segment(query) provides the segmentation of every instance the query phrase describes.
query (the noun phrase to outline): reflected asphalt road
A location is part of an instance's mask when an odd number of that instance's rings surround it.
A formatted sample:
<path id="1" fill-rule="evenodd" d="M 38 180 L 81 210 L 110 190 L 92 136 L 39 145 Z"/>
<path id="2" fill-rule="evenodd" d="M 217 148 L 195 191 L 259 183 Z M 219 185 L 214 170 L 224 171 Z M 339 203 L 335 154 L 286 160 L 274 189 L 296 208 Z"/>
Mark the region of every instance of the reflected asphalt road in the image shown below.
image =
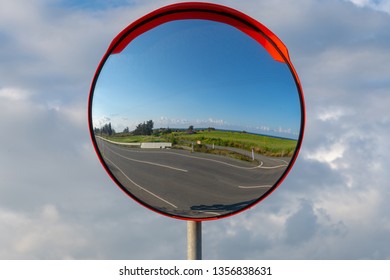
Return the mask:
<path id="1" fill-rule="evenodd" d="M 251 163 L 215 155 L 200 153 L 191 153 L 185 150 L 171 149 L 150 149 L 132 148 L 116 145 L 97 138 L 98 147 L 108 167 L 113 174 L 130 193 L 154 208 L 167 213 L 184 217 L 200 218 L 211 217 L 229 213 L 240 209 L 246 206 L 266 193 L 281 176 L 287 167 L 287 162 L 281 159 L 261 157 L 259 166 Z"/>

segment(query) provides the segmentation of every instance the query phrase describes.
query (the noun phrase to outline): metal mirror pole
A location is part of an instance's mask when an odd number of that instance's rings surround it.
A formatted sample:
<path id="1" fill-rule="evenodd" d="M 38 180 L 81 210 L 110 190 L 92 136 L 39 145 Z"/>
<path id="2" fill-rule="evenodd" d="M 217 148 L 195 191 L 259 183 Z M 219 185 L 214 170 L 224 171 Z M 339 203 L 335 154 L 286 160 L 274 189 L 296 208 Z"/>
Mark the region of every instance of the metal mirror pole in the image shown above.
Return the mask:
<path id="1" fill-rule="evenodd" d="M 202 258 L 202 225 L 200 221 L 187 221 L 187 259 L 190 260 L 201 260 Z"/>

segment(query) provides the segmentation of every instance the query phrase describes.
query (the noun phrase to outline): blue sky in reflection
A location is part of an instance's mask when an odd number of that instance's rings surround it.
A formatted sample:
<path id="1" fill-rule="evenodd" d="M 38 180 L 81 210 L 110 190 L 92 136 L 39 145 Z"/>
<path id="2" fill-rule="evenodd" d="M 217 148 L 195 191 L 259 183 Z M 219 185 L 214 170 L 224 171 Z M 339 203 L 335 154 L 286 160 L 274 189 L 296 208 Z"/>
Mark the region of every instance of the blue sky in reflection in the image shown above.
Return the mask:
<path id="1" fill-rule="evenodd" d="M 126 126 L 133 130 L 138 123 L 152 119 L 156 127 L 186 128 L 193 124 L 195 128 L 206 127 L 214 127 L 218 129 L 243 130 L 250 132 L 293 138 L 297 138 L 299 134 L 301 116 L 299 99 L 295 83 L 287 65 L 274 60 L 263 47 L 250 37 L 231 26 L 221 23 L 203 20 L 180 20 L 161 25 L 139 36 L 126 47 L 122 53 L 111 55 L 102 69 L 95 88 L 93 104 L 93 114 L 94 126 L 98 127 L 110 121 L 117 131 L 122 131 Z"/>
<path id="2" fill-rule="evenodd" d="M 181 2 L 176 0 L 103 0 L 92 1 L 59 0 L 15 0 L 0 2 L 0 49 L 1 73 L 0 88 L 1 144 L 0 171 L 2 179 L 0 201 L 0 260 L 59 260 L 63 259 L 112 260 L 174 260 L 186 258 L 186 222 L 161 216 L 135 203 L 119 190 L 102 167 L 93 148 L 88 129 L 87 103 L 92 78 L 110 40 L 127 25 L 147 13 L 167 4 Z M 203 224 L 204 260 L 284 260 L 288 259 L 305 260 L 355 260 L 390 259 L 390 173 L 389 150 L 390 126 L 389 106 L 390 102 L 390 6 L 384 1 L 310 0 L 252 1 L 210 0 L 240 10 L 269 27 L 287 46 L 302 83 L 305 94 L 308 121 L 301 151 L 292 170 L 279 188 L 259 205 L 232 217 Z M 124 3 L 118 8 L 106 7 L 111 3 Z"/>

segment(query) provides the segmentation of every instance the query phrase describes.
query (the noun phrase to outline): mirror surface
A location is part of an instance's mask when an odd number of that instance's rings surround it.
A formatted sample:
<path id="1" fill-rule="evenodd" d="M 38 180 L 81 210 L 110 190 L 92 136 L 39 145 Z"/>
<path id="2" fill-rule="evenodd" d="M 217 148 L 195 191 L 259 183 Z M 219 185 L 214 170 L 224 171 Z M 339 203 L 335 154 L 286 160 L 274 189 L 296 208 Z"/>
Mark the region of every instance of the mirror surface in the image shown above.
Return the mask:
<path id="1" fill-rule="evenodd" d="M 120 53 L 110 54 L 101 69 L 93 91 L 91 115 L 95 144 L 105 167 L 122 189 L 141 202 L 158 211 L 169 215 L 187 218 L 213 218 L 237 212 L 257 202 L 275 188 L 283 176 L 296 152 L 301 130 L 301 102 L 296 83 L 288 64 L 274 60 L 264 47 L 252 38 L 234 27 L 223 23 L 207 20 L 175 20 L 158 26 L 136 37 Z"/>

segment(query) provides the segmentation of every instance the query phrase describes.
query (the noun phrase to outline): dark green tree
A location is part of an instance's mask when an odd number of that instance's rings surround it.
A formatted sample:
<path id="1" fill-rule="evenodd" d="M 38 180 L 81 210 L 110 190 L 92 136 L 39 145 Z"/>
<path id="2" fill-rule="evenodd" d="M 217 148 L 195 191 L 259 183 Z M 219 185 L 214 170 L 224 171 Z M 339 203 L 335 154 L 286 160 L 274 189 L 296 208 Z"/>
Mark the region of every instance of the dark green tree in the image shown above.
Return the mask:
<path id="1" fill-rule="evenodd" d="M 105 124 L 100 130 L 102 135 L 103 134 L 110 136 L 114 134 L 115 134 L 115 130 L 112 128 L 111 123 L 111 122 L 107 124 Z"/>
<path id="2" fill-rule="evenodd" d="M 152 120 L 149 120 L 149 121 L 141 123 L 136 126 L 136 128 L 133 132 L 134 135 L 152 135 L 153 131 L 153 128 L 154 124 Z"/>
<path id="3" fill-rule="evenodd" d="M 190 134 L 196 133 L 194 131 L 194 126 L 192 125 L 191 124 L 187 130 L 187 133 Z"/>

